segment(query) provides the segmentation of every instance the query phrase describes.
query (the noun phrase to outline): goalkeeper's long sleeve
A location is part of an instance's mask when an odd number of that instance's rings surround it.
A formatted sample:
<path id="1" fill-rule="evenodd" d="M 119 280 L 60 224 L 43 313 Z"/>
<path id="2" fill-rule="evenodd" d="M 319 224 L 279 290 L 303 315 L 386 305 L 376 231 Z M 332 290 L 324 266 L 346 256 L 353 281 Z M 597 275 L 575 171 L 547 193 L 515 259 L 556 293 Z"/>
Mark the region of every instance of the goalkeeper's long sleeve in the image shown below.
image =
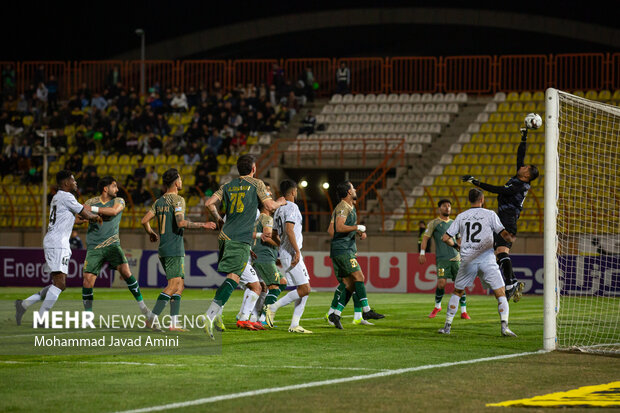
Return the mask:
<path id="1" fill-rule="evenodd" d="M 477 186 L 486 191 L 497 194 L 508 195 L 512 195 L 523 191 L 523 188 L 508 183 L 504 186 L 497 186 L 488 184 L 483 182 L 478 182 Z"/>

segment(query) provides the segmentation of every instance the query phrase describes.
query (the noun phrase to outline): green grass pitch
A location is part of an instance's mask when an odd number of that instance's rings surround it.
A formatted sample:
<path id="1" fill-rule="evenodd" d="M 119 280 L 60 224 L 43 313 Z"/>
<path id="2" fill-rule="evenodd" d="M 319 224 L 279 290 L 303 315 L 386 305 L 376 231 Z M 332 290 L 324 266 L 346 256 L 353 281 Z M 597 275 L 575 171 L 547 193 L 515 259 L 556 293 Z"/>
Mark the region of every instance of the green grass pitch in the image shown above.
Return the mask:
<path id="1" fill-rule="evenodd" d="M 170 404 L 181 403 L 175 411 L 251 411 L 255 412 L 292 411 L 480 411 L 506 408 L 487 408 L 484 404 L 522 398 L 618 380 L 619 358 L 565 353 L 535 353 L 542 348 L 543 301 L 541 296 L 528 296 L 510 306 L 510 326 L 519 338 L 501 338 L 496 300 L 490 296 L 468 296 L 468 310 L 472 320 L 454 319 L 451 336 L 441 336 L 436 330 L 443 326 L 449 296 L 444 297 L 444 310 L 434 319 L 426 318 L 433 306 L 433 296 L 413 294 L 369 294 L 370 305 L 387 317 L 371 326 L 352 326 L 352 308 L 345 309 L 342 332 L 330 326 L 322 318 L 328 308 L 333 293 L 311 292 L 301 325 L 315 333 L 311 335 L 288 334 L 292 305 L 279 310 L 276 319 L 277 328 L 266 331 L 239 331 L 234 324 L 242 296 L 237 290 L 225 307 L 224 318 L 228 330 L 222 335 L 222 354 L 209 356 L 148 355 L 70 356 L 0 356 L 0 411 L 104 412 L 143 409 L 150 411 L 170 410 Z M 10 301 L 35 293 L 35 288 L 2 288 L 0 299 Z M 124 290 L 95 289 L 95 300 L 130 299 L 129 293 Z M 212 299 L 214 291 L 188 290 L 184 291 L 184 300 L 206 300 Z M 453 364 L 458 362 L 529 352 L 536 354 L 465 364 Z M 80 289 L 68 289 L 59 299 L 81 300 Z M 142 292 L 151 306 L 160 290 L 146 289 Z M 328 382 L 363 375 L 356 381 Z M 402 375 L 392 371 L 409 368 Z M 306 385 L 315 382 L 327 382 L 320 385 Z"/>

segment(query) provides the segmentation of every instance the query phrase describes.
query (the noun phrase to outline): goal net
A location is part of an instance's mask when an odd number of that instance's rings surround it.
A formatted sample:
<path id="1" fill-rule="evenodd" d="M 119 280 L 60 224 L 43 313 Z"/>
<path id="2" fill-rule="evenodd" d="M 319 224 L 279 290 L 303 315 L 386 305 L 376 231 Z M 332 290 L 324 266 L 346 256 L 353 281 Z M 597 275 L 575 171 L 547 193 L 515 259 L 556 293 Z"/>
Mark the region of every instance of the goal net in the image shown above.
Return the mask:
<path id="1" fill-rule="evenodd" d="M 550 88 L 546 94 L 545 209 L 545 349 L 551 349 L 609 353 L 620 353 L 620 174 L 618 148 L 620 141 L 620 107 L 589 100 Z"/>

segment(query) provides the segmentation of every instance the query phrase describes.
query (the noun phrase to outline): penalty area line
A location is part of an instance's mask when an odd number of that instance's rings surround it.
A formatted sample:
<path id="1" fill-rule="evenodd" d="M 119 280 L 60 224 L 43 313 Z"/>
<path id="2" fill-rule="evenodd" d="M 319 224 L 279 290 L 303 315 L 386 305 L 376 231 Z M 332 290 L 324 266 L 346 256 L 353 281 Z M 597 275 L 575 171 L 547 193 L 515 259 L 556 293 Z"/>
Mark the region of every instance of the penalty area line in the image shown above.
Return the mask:
<path id="1" fill-rule="evenodd" d="M 130 410 L 121 411 L 116 413 L 142 413 L 166 410 L 201 405 L 215 402 L 255 396 L 273 393 L 317 387 L 348 382 L 380 378 L 436 368 L 448 367 L 471 364 L 490 361 L 494 361 L 526 356 L 546 353 L 548 351 L 542 350 L 532 352 L 528 352 L 481 358 L 469 360 L 428 365 L 399 369 L 383 371 L 371 374 L 353 376 L 336 379 L 309 382 L 279 387 L 261 389 L 237 393 L 226 394 L 182 402 L 173 403 Z"/>

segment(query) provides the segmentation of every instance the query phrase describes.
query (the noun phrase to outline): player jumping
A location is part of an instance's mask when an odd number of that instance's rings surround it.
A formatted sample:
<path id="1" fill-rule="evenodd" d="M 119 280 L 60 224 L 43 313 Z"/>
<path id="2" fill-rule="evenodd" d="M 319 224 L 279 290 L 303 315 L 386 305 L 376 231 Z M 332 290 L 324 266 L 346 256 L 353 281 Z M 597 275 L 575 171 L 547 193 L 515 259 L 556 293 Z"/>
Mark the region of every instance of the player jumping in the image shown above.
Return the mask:
<path id="1" fill-rule="evenodd" d="M 505 228 L 512 234 L 517 235 L 517 223 L 527 194 L 531 186 L 531 182 L 539 176 L 538 168 L 533 165 L 525 165 L 524 160 L 526 153 L 527 129 L 521 128 L 521 140 L 517 152 L 517 173 L 502 186 L 496 186 L 481 182 L 471 175 L 463 175 L 462 180 L 473 184 L 489 192 L 498 194 L 498 212 L 499 218 Z M 508 241 L 496 234 L 494 245 L 496 258 L 501 269 L 506 286 L 506 294 L 509 300 L 513 298 L 514 302 L 519 302 L 525 284 L 517 280 L 514 274 L 509 253 L 513 241 Z"/>

